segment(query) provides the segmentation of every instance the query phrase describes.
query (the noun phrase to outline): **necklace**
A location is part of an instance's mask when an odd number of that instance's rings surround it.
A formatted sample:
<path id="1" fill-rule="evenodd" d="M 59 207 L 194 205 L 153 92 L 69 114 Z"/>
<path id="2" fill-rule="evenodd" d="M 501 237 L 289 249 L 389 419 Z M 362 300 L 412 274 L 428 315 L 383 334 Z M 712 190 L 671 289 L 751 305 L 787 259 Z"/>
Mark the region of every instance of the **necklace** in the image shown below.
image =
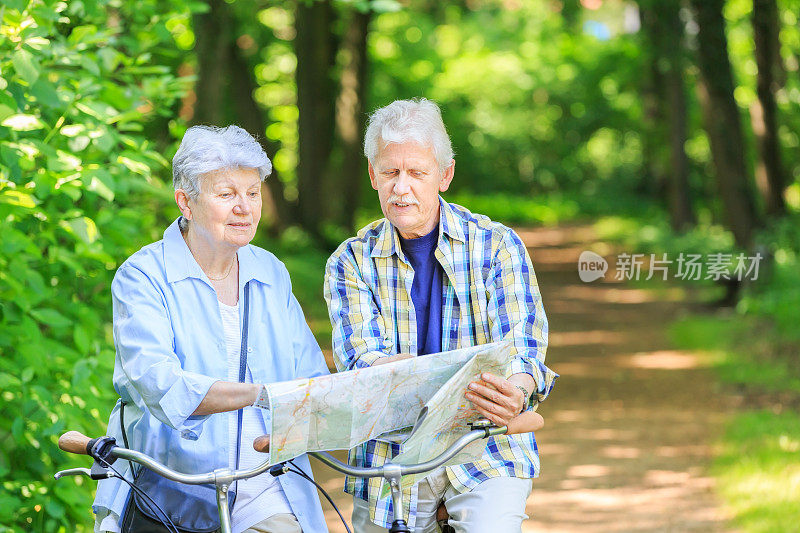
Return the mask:
<path id="1" fill-rule="evenodd" d="M 206 273 L 208 278 L 213 281 L 221 281 L 227 278 L 230 274 L 234 265 L 236 262 L 236 258 L 233 259 L 235 260 L 232 260 L 230 265 L 227 271 L 224 276 L 217 278 L 212 277 Z"/>

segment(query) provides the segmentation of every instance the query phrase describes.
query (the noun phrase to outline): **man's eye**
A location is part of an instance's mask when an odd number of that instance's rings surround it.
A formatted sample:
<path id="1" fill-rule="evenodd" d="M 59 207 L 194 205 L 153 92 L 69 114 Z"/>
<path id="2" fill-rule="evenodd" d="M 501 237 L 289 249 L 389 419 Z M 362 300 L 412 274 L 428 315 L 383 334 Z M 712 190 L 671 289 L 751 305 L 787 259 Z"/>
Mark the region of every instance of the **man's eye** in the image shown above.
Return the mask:
<path id="1" fill-rule="evenodd" d="M 260 195 L 260 191 L 251 191 L 249 194 L 251 198 L 255 198 L 259 196 Z"/>
<path id="2" fill-rule="evenodd" d="M 229 198 L 233 195 L 232 194 L 228 192 L 223 192 L 225 193 L 220 193 L 219 197 L 220 196 L 222 198 Z"/>

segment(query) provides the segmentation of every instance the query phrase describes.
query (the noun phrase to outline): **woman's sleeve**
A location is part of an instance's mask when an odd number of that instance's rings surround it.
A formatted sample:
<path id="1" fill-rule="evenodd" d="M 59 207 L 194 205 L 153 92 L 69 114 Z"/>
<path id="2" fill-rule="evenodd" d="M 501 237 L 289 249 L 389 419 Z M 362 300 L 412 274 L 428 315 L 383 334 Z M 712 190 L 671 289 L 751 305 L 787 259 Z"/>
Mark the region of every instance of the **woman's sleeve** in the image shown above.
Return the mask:
<path id="1" fill-rule="evenodd" d="M 163 423 L 179 431 L 197 429 L 208 416 L 191 416 L 212 386 L 219 379 L 184 370 L 174 348 L 175 344 L 171 320 L 164 297 L 154 282 L 142 271 L 131 265 L 124 265 L 118 271 L 112 284 L 114 337 L 117 354 L 117 363 L 122 373 L 115 372 L 115 384 L 116 388 L 131 386 L 137 391 L 152 414 Z"/>

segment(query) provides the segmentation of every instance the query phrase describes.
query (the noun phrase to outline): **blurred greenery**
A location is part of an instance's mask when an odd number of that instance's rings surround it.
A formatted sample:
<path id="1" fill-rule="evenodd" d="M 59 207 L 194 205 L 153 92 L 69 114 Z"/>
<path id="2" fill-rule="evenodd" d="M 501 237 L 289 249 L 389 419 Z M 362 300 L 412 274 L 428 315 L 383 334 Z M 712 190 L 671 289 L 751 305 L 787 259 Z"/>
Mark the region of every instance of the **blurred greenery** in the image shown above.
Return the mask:
<path id="1" fill-rule="evenodd" d="M 739 415 L 730 423 L 722 444 L 722 451 L 715 463 L 714 472 L 719 479 L 720 491 L 735 513 L 735 523 L 746 531 L 763 533 L 779 531 L 791 531 L 797 528 L 797 509 L 800 498 L 800 462 L 797 458 L 800 447 L 800 418 L 797 411 L 778 413 L 768 410 L 758 410 Z"/>
<path id="2" fill-rule="evenodd" d="M 179 78 L 165 64 L 172 42 L 161 2 L 138 2 L 134 5 L 87 1 L 67 3 L 49 0 L 33 2 L 3 2 L 0 47 L 0 212 L 3 228 L 0 252 L 0 378 L 3 414 L 0 418 L 1 529 L 36 531 L 76 531 L 89 522 L 92 484 L 55 484 L 52 475 L 56 470 L 79 463 L 56 449 L 57 435 L 69 428 L 96 435 L 103 432 L 115 395 L 109 383 L 114 358 L 109 321 L 109 284 L 117 265 L 145 242 L 160 237 L 159 214 L 168 203 L 171 192 L 157 176 L 168 174 L 169 163 L 143 126 L 154 115 L 166 112 L 185 91 L 190 80 Z M 187 10 L 180 2 L 173 2 L 172 10 Z"/>
<path id="3" fill-rule="evenodd" d="M 326 0 L 299 3 L 291 0 L 5 0 L 0 8 L 0 348 L 0 510 L 0 531 L 84 531 L 90 529 L 92 482 L 53 483 L 52 472 L 86 462 L 64 456 L 55 446 L 57 435 L 67 428 L 102 434 L 113 400 L 110 282 L 118 265 L 139 247 L 157 239 L 174 215 L 169 161 L 183 132 L 191 123 L 213 120 L 243 123 L 264 142 L 276 171 L 257 244 L 274 251 L 291 271 L 294 290 L 321 345 L 330 346 L 330 328 L 322 296 L 322 271 L 331 247 L 380 214 L 356 140 L 347 141 L 342 119 L 348 108 L 355 123 L 363 125 L 364 113 L 398 98 L 425 96 L 439 102 L 456 154 L 456 178 L 445 198 L 508 224 L 535 226 L 591 221 L 600 235 L 641 253 L 761 253 L 765 257 L 758 280 L 740 286 L 728 315 L 692 318 L 673 327 L 676 343 L 715 352 L 723 382 L 755 388 L 756 394 L 797 394 L 800 292 L 800 0 L 777 1 L 779 41 L 774 89 L 785 212 L 768 214 L 759 187 L 750 183 L 745 193 L 756 197 L 757 221 L 752 244 L 735 240 L 717 183 L 712 138 L 704 126 L 703 73 L 698 60 L 698 20 L 693 10 L 679 4 L 679 37 L 668 45 L 680 52 L 680 92 L 685 96 L 685 141 L 671 142 L 666 125 L 681 110 L 667 105 L 662 89 L 673 58 L 642 25 L 639 8 L 652 8 L 652 1 L 470 0 L 465 2 Z M 754 491 L 746 498 L 739 489 L 763 464 L 735 458 L 735 446 L 743 446 L 765 460 L 792 461 L 781 445 L 798 441 L 797 428 L 787 416 L 756 412 L 741 418 L 750 433 L 731 428 L 718 472 L 726 481 L 726 497 L 739 503 L 743 525 L 752 530 L 783 530 L 785 494 Z M 757 148 L 758 68 L 752 22 L 753 2 L 727 0 L 723 15 L 735 85 L 732 98 L 744 126 L 745 175 L 763 177 L 764 160 Z M 334 88 L 326 102 L 301 102 L 296 71 L 305 46 L 297 42 L 296 15 L 303 5 L 330 18 L 323 40 L 333 44 L 329 68 L 317 74 Z M 329 131 L 335 142 L 309 198 L 300 198 L 299 143 L 316 142 Z M 670 198 L 671 150 L 686 153 L 686 192 L 695 222 L 677 228 Z M 370 17 L 364 37 L 365 66 L 350 77 L 355 50 L 346 48 L 358 14 Z M 335 123 L 301 136 L 301 115 L 319 110 L 316 104 L 336 109 Z M 314 228 L 298 214 L 298 204 L 313 199 L 326 211 L 323 228 Z M 706 280 L 686 287 L 719 298 L 725 289 Z M 342 219 L 327 214 L 331 206 L 345 205 L 352 196 L 356 207 Z M 349 182 L 344 168 L 355 156 L 362 171 Z M 771 477 L 772 491 L 797 480 Z M 356 90 L 346 84 L 361 75 L 366 86 Z M 205 42 L 215 54 L 202 55 L 197 48 Z"/>

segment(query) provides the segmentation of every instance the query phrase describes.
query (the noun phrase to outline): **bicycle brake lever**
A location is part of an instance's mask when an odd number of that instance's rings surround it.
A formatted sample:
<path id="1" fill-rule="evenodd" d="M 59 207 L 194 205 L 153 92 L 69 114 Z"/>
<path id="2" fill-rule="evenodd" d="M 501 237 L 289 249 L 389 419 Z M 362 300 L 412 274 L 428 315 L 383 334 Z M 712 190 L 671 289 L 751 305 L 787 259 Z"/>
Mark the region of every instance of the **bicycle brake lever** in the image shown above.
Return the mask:
<path id="1" fill-rule="evenodd" d="M 76 468 L 60 471 L 54 474 L 54 479 L 56 480 L 66 476 L 77 476 L 82 475 L 90 478 L 94 480 L 98 480 L 116 477 L 116 474 L 96 464 L 91 469 L 87 468 Z"/>
<path id="2" fill-rule="evenodd" d="M 54 475 L 54 479 L 57 480 L 62 477 L 69 476 L 73 476 L 84 475 L 91 478 L 90 470 L 87 468 L 72 468 L 74 469 L 69 469 L 57 472 Z"/>

